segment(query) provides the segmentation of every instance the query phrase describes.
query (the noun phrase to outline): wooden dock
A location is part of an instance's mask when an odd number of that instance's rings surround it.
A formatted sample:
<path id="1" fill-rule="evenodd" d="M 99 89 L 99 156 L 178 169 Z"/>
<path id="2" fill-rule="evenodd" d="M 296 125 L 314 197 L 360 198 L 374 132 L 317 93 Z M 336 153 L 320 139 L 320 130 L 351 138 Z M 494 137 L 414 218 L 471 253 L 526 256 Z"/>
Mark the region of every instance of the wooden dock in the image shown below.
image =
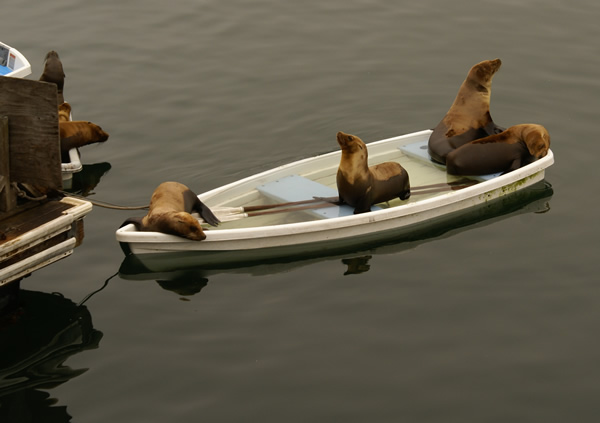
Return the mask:
<path id="1" fill-rule="evenodd" d="M 48 83 L 0 76 L 0 287 L 14 281 L 18 281 L 32 272 L 71 254 L 74 248 L 80 244 L 83 238 L 83 217 L 92 210 L 92 205 L 87 201 L 64 197 L 60 193 L 62 189 L 60 146 L 56 86 Z"/>

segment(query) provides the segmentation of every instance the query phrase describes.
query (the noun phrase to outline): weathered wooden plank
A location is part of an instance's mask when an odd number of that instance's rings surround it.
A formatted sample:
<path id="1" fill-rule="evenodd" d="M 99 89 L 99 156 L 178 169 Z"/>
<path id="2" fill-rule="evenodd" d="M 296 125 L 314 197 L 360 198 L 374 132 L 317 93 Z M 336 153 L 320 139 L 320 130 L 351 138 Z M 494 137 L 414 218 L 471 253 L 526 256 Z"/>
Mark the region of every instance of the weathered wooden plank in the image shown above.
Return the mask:
<path id="1" fill-rule="evenodd" d="M 58 115 L 56 104 L 57 89 L 55 84 L 17 78 L 1 77 L 0 82 L 0 115 L 8 116 L 8 128 L 10 140 L 9 156 L 10 170 L 9 179 L 14 182 L 28 183 L 45 192 L 62 188 Z M 4 154 L 1 160 L 5 160 Z"/>
<path id="2" fill-rule="evenodd" d="M 9 211 L 15 208 L 16 204 L 16 197 L 10 187 L 10 179 L 9 150 L 8 123 L 8 116 L 0 116 L 0 213 Z"/>
<path id="3" fill-rule="evenodd" d="M 3 244 L 16 238 L 23 234 L 49 222 L 61 216 L 63 212 L 74 206 L 58 201 L 50 201 L 39 205 L 34 208 L 22 212 L 4 219 L 0 220 L 0 232 L 5 235 L 0 239 L 0 249 Z"/>

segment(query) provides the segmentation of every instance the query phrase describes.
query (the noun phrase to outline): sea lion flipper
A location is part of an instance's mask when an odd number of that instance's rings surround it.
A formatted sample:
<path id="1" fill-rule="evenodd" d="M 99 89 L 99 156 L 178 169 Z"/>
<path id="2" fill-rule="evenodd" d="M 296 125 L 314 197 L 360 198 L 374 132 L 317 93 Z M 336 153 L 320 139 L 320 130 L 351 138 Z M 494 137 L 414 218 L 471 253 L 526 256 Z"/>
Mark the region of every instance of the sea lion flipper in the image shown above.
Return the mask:
<path id="1" fill-rule="evenodd" d="M 354 210 L 354 214 L 358 214 L 368 212 L 372 211 L 371 210 L 371 203 L 370 198 L 369 196 L 365 196 L 359 200 L 356 205 Z"/>
<path id="2" fill-rule="evenodd" d="M 212 226 L 216 226 L 221 222 L 214 214 L 205 204 L 201 202 L 197 195 L 191 190 L 183 185 L 182 187 L 183 191 L 182 194 L 184 205 L 184 211 L 189 212 L 187 213 L 197 212 L 201 217 L 204 221 Z"/>
<path id="3" fill-rule="evenodd" d="M 142 230 L 142 217 L 131 217 L 127 219 L 118 227 L 121 228 L 129 224 L 134 224 L 137 230 Z"/>
<path id="4" fill-rule="evenodd" d="M 220 221 L 214 214 L 210 209 L 210 208 L 203 203 L 198 199 L 197 200 L 193 207 L 193 211 L 196 211 L 202 218 L 206 222 L 212 226 L 218 226 Z"/>

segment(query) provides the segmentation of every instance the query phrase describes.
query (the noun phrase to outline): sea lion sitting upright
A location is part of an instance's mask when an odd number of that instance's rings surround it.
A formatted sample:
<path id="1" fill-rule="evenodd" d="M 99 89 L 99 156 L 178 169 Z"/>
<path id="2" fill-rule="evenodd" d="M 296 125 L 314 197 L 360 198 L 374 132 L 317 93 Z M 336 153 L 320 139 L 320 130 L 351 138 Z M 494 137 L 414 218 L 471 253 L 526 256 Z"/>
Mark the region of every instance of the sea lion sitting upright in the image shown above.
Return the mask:
<path id="1" fill-rule="evenodd" d="M 544 126 L 536 124 L 520 124 L 512 126 L 500 133 L 472 141 L 449 153 L 446 162 L 448 174 L 457 175 L 481 175 L 502 172 L 506 173 L 514 170 L 535 160 L 546 156 L 550 146 L 550 135 Z"/>
<path id="2" fill-rule="evenodd" d="M 342 151 L 341 159 L 336 178 L 340 203 L 345 203 L 355 208 L 354 214 L 370 211 L 371 205 L 387 201 L 397 197 L 404 201 L 410 197 L 410 188 L 408 172 L 397 162 L 387 162 L 369 167 L 367 147 L 359 137 L 341 132 L 337 132 L 337 139 Z"/>
<path id="3" fill-rule="evenodd" d="M 57 52 L 52 50 L 47 53 L 45 59 L 43 72 L 39 79 L 41 81 L 57 84 L 57 104 L 60 104 L 64 102 L 63 92 L 65 75 L 63 69 L 62 63 Z"/>
<path id="4" fill-rule="evenodd" d="M 189 213 L 195 212 L 199 213 L 203 220 L 213 226 L 217 226 L 220 221 L 207 206 L 202 203 L 195 194 L 186 185 L 176 182 L 163 182 L 155 190 L 151 198 L 148 214 L 142 218 L 133 217 L 126 220 L 122 226 L 132 222 L 140 231 L 152 231 L 175 235 L 198 241 L 204 240 L 206 236 L 198 220 Z"/>
<path id="5" fill-rule="evenodd" d="M 65 154 L 68 158 L 68 151 L 73 148 L 77 148 L 94 143 L 105 142 L 109 136 L 101 127 L 91 122 L 83 121 L 59 121 L 60 142 L 61 148 L 61 154 L 65 161 Z"/>
<path id="6" fill-rule="evenodd" d="M 464 80 L 452 105 L 444 117 L 435 128 L 428 141 L 428 149 L 430 157 L 440 163 L 445 164 L 449 152 L 473 140 L 485 137 L 503 131 L 492 120 L 489 109 L 490 103 L 492 78 L 501 66 L 501 59 L 483 61 L 473 66 Z"/>

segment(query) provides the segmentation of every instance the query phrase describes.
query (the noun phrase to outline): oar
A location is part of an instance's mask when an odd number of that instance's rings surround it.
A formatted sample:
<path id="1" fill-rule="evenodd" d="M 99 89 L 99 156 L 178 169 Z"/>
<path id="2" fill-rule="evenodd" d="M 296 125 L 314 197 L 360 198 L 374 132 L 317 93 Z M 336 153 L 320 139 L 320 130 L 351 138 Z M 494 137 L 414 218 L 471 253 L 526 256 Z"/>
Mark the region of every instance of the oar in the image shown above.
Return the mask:
<path id="1" fill-rule="evenodd" d="M 462 179 L 451 182 L 445 183 L 440 183 L 425 185 L 411 187 L 411 192 L 425 189 L 436 188 L 441 188 L 450 187 L 451 189 L 454 187 L 459 186 L 463 188 L 467 186 L 473 185 L 478 182 L 468 179 L 464 178 Z"/>
<path id="2" fill-rule="evenodd" d="M 330 203 L 336 203 L 339 201 L 339 197 L 315 197 L 312 199 L 290 202 L 267 204 L 253 206 L 235 207 L 226 207 L 210 209 L 214 212 L 225 214 L 237 214 L 270 209 L 315 203 L 322 201 Z M 440 183 L 418 186 L 411 187 L 411 192 L 423 190 L 428 190 L 432 188 L 445 188 L 441 191 L 448 189 L 454 190 L 464 188 L 478 182 L 466 179 L 459 180 L 447 183 Z M 428 191 L 422 193 L 438 192 L 440 191 Z"/>
<path id="3" fill-rule="evenodd" d="M 339 197 L 335 197 L 315 197 L 312 199 L 290 202 L 270 204 L 266 204 L 253 206 L 227 207 L 219 207 L 211 208 L 211 211 L 216 214 L 223 215 L 232 215 L 249 213 L 258 211 L 283 208 L 284 207 L 291 207 L 322 202 L 326 202 L 330 205 L 339 202 Z"/>
<path id="4" fill-rule="evenodd" d="M 216 208 L 211 209 L 217 216 L 221 222 L 233 221 L 249 217 L 253 217 L 280 213 L 284 213 L 308 210 L 330 207 L 339 201 L 339 197 L 316 197 L 310 200 L 254 206 L 238 207 Z M 433 184 L 426 186 L 415 187 L 419 190 L 411 195 L 424 195 L 428 194 L 462 189 L 473 185 L 472 183 L 461 185 L 442 183 L 444 184 Z"/>

